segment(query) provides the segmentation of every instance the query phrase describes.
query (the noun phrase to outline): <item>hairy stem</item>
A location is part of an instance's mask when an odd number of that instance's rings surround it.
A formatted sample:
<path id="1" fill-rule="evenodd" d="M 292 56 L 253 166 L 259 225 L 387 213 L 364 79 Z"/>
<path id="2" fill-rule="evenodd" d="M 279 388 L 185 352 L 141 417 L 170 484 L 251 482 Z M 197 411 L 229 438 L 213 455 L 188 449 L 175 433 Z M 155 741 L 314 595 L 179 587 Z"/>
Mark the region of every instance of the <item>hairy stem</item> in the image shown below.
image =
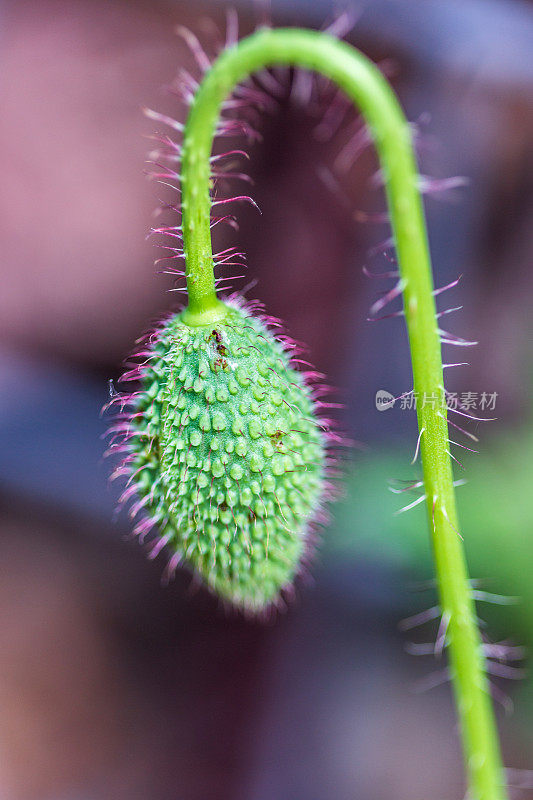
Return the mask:
<path id="1" fill-rule="evenodd" d="M 184 319 L 190 325 L 207 324 L 224 316 L 226 307 L 216 298 L 210 228 L 210 155 L 221 104 L 236 84 L 265 66 L 294 65 L 321 73 L 339 86 L 361 111 L 373 137 L 383 172 L 403 288 L 404 308 L 409 336 L 415 392 L 421 397 L 435 397 L 437 402 L 417 404 L 424 481 L 442 614 L 447 622 L 447 645 L 471 795 L 475 800 L 502 800 L 506 797 L 498 739 L 473 601 L 471 595 L 463 547 L 459 535 L 448 439 L 447 414 L 442 400 L 444 392 L 440 339 L 437 327 L 431 268 L 423 208 L 417 181 L 417 172 L 409 127 L 393 91 L 376 66 L 354 48 L 323 33 L 293 29 L 259 31 L 223 53 L 206 74 L 194 100 L 185 129 L 181 180 L 184 242 L 189 303 Z"/>

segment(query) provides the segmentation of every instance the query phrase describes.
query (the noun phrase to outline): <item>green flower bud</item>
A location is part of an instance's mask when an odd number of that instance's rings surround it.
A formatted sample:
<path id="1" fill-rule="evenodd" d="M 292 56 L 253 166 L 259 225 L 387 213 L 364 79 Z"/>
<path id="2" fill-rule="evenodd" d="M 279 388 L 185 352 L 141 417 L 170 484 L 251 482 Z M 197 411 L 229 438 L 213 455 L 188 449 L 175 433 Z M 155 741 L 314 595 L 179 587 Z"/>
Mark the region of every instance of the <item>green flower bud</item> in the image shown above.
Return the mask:
<path id="1" fill-rule="evenodd" d="M 151 552 L 155 557 L 165 544 L 170 553 L 169 572 L 183 559 L 221 599 L 248 612 L 261 612 L 280 601 L 283 592 L 291 586 L 309 549 L 311 523 L 316 519 L 326 486 L 326 447 L 329 435 L 327 424 L 319 418 L 311 387 L 305 382 L 315 374 L 298 372 L 290 363 L 295 347 L 284 337 L 283 343 L 270 332 L 268 321 L 249 315 L 242 306 L 228 305 L 228 313 L 220 322 L 203 327 L 188 327 L 179 313 L 168 318 L 148 340 L 140 353 L 143 364 L 125 378 L 142 380 L 142 388 L 121 401 L 130 404 L 120 429 L 127 454 L 123 470 L 132 480 L 123 500 L 136 496 L 130 515 L 144 514 L 135 531 L 143 538 L 155 523 L 160 531 Z"/>

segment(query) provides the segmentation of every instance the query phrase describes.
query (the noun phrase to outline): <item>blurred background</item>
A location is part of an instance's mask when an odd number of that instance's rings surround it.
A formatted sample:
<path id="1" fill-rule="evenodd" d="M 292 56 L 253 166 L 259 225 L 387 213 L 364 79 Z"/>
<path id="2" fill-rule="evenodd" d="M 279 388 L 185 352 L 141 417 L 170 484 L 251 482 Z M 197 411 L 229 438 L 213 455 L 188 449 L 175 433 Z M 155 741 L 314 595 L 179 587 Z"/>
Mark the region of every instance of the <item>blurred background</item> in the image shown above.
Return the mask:
<path id="1" fill-rule="evenodd" d="M 165 90 L 180 66 L 194 67 L 175 25 L 188 25 L 208 46 L 226 18 L 224 4 L 157 0 L 0 0 L 0 228 L 1 250 L 0 331 L 0 798 L 8 800 L 274 800 L 409 800 L 462 798 L 464 792 L 461 759 L 449 685 L 441 682 L 444 663 L 408 654 L 410 643 L 433 641 L 435 626 L 402 633 L 399 621 L 435 603 L 427 526 L 422 508 L 394 517 L 403 500 L 388 491 L 388 480 L 416 478 L 418 468 L 409 466 L 416 441 L 415 412 L 396 407 L 377 412 L 374 397 L 379 388 L 398 396 L 412 388 L 403 320 L 368 323 L 368 307 L 388 284 L 363 275 L 391 268 L 379 244 L 389 236 L 387 224 L 360 221 L 383 206 L 371 147 L 352 159 L 353 115 L 330 137 L 319 127 L 324 111 L 289 88 L 277 98 L 277 110 L 262 119 L 263 142 L 253 149 L 254 196 L 263 213 L 241 209 L 239 241 L 248 255 L 248 296 L 262 299 L 310 349 L 311 359 L 340 388 L 342 424 L 361 445 L 345 461 L 345 496 L 335 507 L 309 582 L 299 587 L 296 601 L 280 619 L 265 626 L 228 615 L 183 572 L 167 589 L 161 586 L 162 559 L 152 564 L 129 535 L 128 520 L 114 515 L 118 489 L 107 484 L 111 464 L 103 461 L 101 409 L 134 341 L 156 315 L 176 304 L 171 281 L 154 273 L 155 244 L 144 239 L 161 191 L 142 176 L 154 123 L 142 118 L 142 105 L 183 117 L 184 110 Z M 447 376 L 450 391 L 495 394 L 494 422 L 479 427 L 481 453 L 460 455 L 469 483 L 459 490 L 460 516 L 472 574 L 487 591 L 522 598 L 512 605 L 478 604 L 489 638 L 533 645 L 532 418 L 533 176 L 533 3 L 504 0 L 369 0 L 344 5 L 356 24 L 346 38 L 383 65 L 416 129 L 421 173 L 437 180 L 426 204 L 437 287 L 463 276 L 460 285 L 439 299 L 439 307 L 465 305 L 448 327 L 481 345 L 467 352 L 448 347 L 447 361 L 471 361 Z M 533 769 L 533 677 L 516 681 L 494 679 L 506 766 Z M 323 0 L 279 0 L 271 6 L 274 24 L 322 27 L 336 11 Z M 263 10 L 250 1 L 237 3 L 242 34 L 252 31 Z M 526 773 L 509 773 L 513 785 L 533 783 Z M 533 799 L 532 787 L 516 795 Z"/>

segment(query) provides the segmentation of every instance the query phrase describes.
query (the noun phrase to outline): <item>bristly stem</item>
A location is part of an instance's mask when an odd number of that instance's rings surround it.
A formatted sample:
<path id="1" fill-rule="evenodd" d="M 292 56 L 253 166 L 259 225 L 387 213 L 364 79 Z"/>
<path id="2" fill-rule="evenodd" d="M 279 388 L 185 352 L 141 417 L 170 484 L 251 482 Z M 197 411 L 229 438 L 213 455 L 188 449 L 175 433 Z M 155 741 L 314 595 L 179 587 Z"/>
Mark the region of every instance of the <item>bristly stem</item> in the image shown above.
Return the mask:
<path id="1" fill-rule="evenodd" d="M 210 154 L 221 105 L 235 85 L 257 71 L 270 66 L 296 66 L 320 73 L 335 82 L 360 109 L 374 140 L 381 161 L 402 283 L 404 308 L 409 337 L 415 391 L 418 397 L 438 397 L 436 403 L 419 403 L 417 408 L 424 481 L 442 614 L 447 621 L 447 645 L 471 795 L 476 800 L 504 800 L 506 796 L 498 738 L 474 605 L 471 595 L 463 547 L 459 535 L 448 441 L 447 413 L 442 401 L 444 391 L 442 361 L 425 222 L 409 126 L 391 88 L 375 65 L 351 46 L 323 33 L 294 29 L 261 30 L 223 53 L 206 74 L 192 104 L 184 135 L 181 181 L 182 191 L 182 218 L 189 304 L 183 319 L 190 325 L 207 324 L 224 316 L 226 307 L 216 298 L 210 228 Z"/>

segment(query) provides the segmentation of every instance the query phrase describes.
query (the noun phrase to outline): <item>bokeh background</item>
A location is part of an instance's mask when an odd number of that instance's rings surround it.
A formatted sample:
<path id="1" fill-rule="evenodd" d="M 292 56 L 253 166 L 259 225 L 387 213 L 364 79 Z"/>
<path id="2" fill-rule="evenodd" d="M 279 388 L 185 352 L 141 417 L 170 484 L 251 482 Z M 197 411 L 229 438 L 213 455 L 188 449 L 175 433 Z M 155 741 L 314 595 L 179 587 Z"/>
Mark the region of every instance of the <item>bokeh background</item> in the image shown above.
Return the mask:
<path id="1" fill-rule="evenodd" d="M 368 324 L 368 308 L 384 285 L 363 276 L 362 267 L 379 272 L 389 263 L 375 246 L 389 235 L 386 224 L 362 224 L 360 211 L 378 211 L 384 202 L 372 179 L 377 164 L 369 148 L 354 163 L 342 159 L 356 117 L 326 142 L 317 133 L 321 109 L 288 89 L 262 123 L 263 142 L 253 149 L 254 196 L 263 214 L 243 208 L 239 238 L 248 254 L 249 297 L 260 297 L 309 348 L 313 362 L 337 385 L 345 406 L 340 422 L 361 445 L 345 460 L 345 497 L 336 505 L 312 574 L 285 615 L 266 626 L 230 616 L 183 572 L 167 589 L 161 586 L 162 559 L 151 564 L 138 544 L 128 540 L 128 521 L 114 515 L 118 489 L 108 486 L 100 410 L 134 340 L 154 317 L 177 302 L 168 279 L 154 274 L 154 244 L 144 238 L 161 193 L 142 176 L 153 123 L 142 117 L 141 106 L 184 115 L 163 88 L 191 58 L 174 27 L 185 24 L 209 42 L 226 14 L 223 3 L 122 0 L 0 0 L 0 388 L 0 798 L 8 800 L 349 800 L 448 800 L 464 796 L 460 753 L 449 685 L 419 691 L 439 679 L 444 664 L 408 655 L 409 642 L 432 641 L 434 628 L 399 632 L 399 620 L 434 604 L 428 533 L 422 508 L 394 517 L 402 501 L 386 489 L 389 480 L 418 474 L 409 464 L 417 438 L 413 411 L 376 411 L 374 397 L 379 388 L 399 395 L 411 388 L 406 338 L 401 319 Z M 411 120 L 418 123 L 421 172 L 437 179 L 462 176 L 452 191 L 432 194 L 426 202 L 437 286 L 464 275 L 447 304 L 465 306 L 448 327 L 481 344 L 467 353 L 472 367 L 449 372 L 450 390 L 497 393 L 496 422 L 479 426 L 481 454 L 462 457 L 469 483 L 459 491 L 461 521 L 472 574 L 489 591 L 522 598 L 512 605 L 478 604 L 489 637 L 531 647 L 533 638 L 532 419 L 533 175 L 533 3 L 515 0 L 369 0 L 345 5 L 355 24 L 347 39 L 384 65 Z M 533 678 L 496 682 L 505 762 L 515 770 L 533 768 Z M 274 24 L 322 26 L 335 10 L 322 0 L 280 0 L 271 7 Z M 242 33 L 252 31 L 261 9 L 251 2 L 237 3 Z M 531 775 L 513 772 L 510 781 L 524 786 L 517 796 L 533 799 Z"/>

